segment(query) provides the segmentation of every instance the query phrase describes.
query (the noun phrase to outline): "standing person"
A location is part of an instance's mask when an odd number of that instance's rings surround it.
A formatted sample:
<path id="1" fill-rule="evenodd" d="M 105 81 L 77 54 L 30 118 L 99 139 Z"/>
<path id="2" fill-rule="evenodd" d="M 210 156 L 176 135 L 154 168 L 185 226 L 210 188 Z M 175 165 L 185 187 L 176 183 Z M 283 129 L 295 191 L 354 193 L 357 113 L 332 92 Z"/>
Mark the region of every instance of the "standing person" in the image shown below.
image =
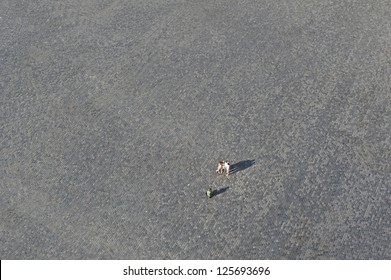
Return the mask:
<path id="1" fill-rule="evenodd" d="M 225 171 L 224 170 L 225 161 L 221 160 L 219 161 L 218 162 L 218 166 L 216 172 L 216 173 L 221 174 Z"/>
<path id="2" fill-rule="evenodd" d="M 224 164 L 224 168 L 226 171 L 226 176 L 228 176 L 230 172 L 230 163 L 227 161 L 225 161 Z"/>
<path id="3" fill-rule="evenodd" d="M 206 193 L 208 197 L 208 198 L 212 198 L 213 194 L 212 188 L 210 187 L 207 191 Z"/>

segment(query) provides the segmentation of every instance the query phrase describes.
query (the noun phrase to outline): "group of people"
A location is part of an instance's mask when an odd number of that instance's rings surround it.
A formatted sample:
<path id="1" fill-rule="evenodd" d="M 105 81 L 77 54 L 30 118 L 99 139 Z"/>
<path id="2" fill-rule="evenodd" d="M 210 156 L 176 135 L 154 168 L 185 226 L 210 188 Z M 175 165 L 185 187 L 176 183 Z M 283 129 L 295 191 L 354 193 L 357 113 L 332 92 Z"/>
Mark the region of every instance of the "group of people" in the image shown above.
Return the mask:
<path id="1" fill-rule="evenodd" d="M 228 176 L 230 171 L 230 163 L 227 161 L 221 160 L 218 162 L 218 166 L 216 172 L 218 174 L 223 174 L 225 171 L 226 175 L 227 176 Z M 211 186 L 207 191 L 206 193 L 208 197 L 209 198 L 213 197 L 213 191 Z"/>

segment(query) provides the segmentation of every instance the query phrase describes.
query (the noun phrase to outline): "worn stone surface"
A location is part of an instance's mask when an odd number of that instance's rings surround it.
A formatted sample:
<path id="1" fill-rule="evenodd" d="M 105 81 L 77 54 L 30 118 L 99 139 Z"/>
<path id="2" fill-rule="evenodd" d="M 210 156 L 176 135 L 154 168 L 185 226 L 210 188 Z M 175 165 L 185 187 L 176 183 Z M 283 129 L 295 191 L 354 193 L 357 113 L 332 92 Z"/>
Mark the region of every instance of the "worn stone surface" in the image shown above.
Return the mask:
<path id="1" fill-rule="evenodd" d="M 391 259 L 391 2 L 387 0 L 314 0 L 217 0 L 213 1 L 157 0 L 34 0 L 0 1 L 0 42 L 1 146 L 0 185 L 0 259 Z M 218 159 L 229 159 L 236 171 L 229 177 L 215 175 Z M 205 193 L 209 185 L 221 191 L 213 199 L 207 199 Z"/>

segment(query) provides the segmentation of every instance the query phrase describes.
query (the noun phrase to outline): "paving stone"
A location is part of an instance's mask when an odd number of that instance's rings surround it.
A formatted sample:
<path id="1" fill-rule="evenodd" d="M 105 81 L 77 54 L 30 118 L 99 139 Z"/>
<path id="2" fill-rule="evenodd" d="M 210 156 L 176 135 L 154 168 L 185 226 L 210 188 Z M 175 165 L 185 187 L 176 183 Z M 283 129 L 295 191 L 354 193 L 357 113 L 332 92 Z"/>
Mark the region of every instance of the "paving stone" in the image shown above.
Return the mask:
<path id="1" fill-rule="evenodd" d="M 0 2 L 0 31 L 1 153 L 0 178 L 0 259 L 391 259 L 391 174 L 391 43 L 390 2 L 385 0 L 371 1 L 242 0 L 190 1 L 181 0 L 83 1 L 18 0 Z M 229 177 L 216 175 L 215 170 L 219 159 L 230 160 L 234 171 Z M 210 185 L 218 193 L 208 200 L 205 192 Z"/>

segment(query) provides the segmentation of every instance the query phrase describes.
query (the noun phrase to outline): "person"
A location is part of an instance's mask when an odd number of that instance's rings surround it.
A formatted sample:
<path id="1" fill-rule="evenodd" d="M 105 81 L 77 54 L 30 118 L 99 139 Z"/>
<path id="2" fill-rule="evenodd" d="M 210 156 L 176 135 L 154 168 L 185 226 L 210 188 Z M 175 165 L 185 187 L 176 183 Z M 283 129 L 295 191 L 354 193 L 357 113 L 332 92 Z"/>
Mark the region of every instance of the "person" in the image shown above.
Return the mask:
<path id="1" fill-rule="evenodd" d="M 230 172 L 230 163 L 227 161 L 225 161 L 224 164 L 224 168 L 226 171 L 226 176 L 228 176 Z"/>
<path id="2" fill-rule="evenodd" d="M 219 160 L 221 161 L 218 161 L 218 166 L 216 172 L 216 173 L 221 174 L 224 172 L 224 166 L 225 162 L 223 160 Z"/>
<path id="3" fill-rule="evenodd" d="M 212 188 L 210 187 L 207 191 L 206 193 L 208 197 L 208 198 L 212 198 L 213 194 Z"/>

